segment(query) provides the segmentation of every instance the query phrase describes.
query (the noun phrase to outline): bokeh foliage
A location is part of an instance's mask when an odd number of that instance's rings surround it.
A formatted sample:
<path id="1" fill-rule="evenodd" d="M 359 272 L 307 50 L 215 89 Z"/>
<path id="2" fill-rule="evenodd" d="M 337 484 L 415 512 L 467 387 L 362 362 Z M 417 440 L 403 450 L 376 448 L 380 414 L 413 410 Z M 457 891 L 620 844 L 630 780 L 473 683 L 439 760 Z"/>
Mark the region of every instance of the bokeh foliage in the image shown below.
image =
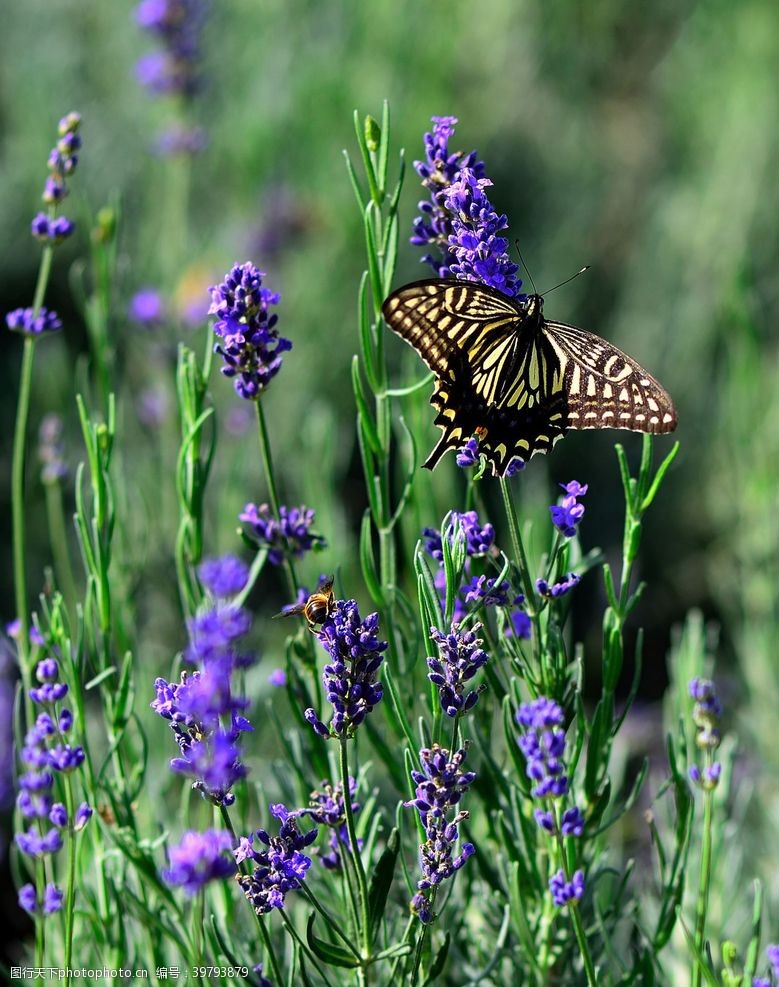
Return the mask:
<path id="1" fill-rule="evenodd" d="M 634 617 L 647 628 L 644 695 L 660 693 L 671 626 L 694 606 L 721 627 L 718 661 L 733 672 L 733 699 L 746 711 L 740 735 L 755 754 L 755 861 L 769 867 L 771 822 L 779 812 L 778 789 L 763 790 L 779 767 L 771 730 L 777 699 L 777 448 L 779 349 L 773 313 L 779 298 L 778 250 L 779 90 L 779 26 L 773 0 L 562 3 L 488 0 L 481 4 L 376 0 L 371 3 L 237 0 L 213 7 L 205 37 L 207 83 L 192 112 L 209 133 L 210 148 L 192 164 L 190 215 L 181 220 L 181 171 L 147 152 L 169 110 L 138 90 L 133 61 L 148 46 L 132 20 L 132 5 L 70 0 L 13 0 L 4 10 L 0 57 L 0 224 L 6 232 L 0 275 L 4 311 L 29 302 L 39 251 L 26 232 L 42 179 L 53 123 L 70 107 L 82 112 L 86 145 L 73 201 L 81 239 L 63 249 L 48 299 L 67 320 L 65 333 L 39 350 L 32 425 L 52 409 L 63 414 L 74 461 L 82 458 L 72 381 L 85 379 L 86 332 L 72 295 L 92 216 L 109 202 L 120 208 L 117 290 L 112 320 L 119 376 L 122 492 L 138 528 L 126 531 L 124 559 L 144 574 L 130 593 L 146 659 L 163 667 L 182 642 L 168 547 L 159 541 L 176 516 L 171 467 L 177 442 L 172 379 L 178 328 L 142 340 L 123 316 L 130 296 L 142 285 L 164 284 L 202 293 L 236 259 L 252 258 L 281 292 L 284 332 L 295 341 L 284 387 L 274 388 L 266 404 L 286 499 L 311 502 L 332 547 L 320 564 L 331 571 L 352 559 L 362 507 L 348 364 L 357 347 L 355 297 L 362 267 L 361 236 L 340 149 L 353 146 L 352 108 L 377 112 L 384 97 L 392 104 L 395 139 L 415 158 L 431 114 L 456 113 L 463 150 L 478 147 L 494 182 L 493 201 L 505 212 L 540 289 L 590 263 L 592 271 L 547 300 L 547 313 L 592 329 L 626 349 L 661 379 L 678 402 L 682 450 L 664 488 L 663 509 L 649 515 L 640 562 L 654 589 Z M 598 480 L 588 513 L 587 538 L 611 556 L 617 550 L 621 498 L 610 435 L 573 435 L 527 472 L 531 506 L 552 479 Z M 247 435 L 225 433 L 215 471 L 208 551 L 234 547 L 236 516 L 246 500 L 262 497 L 257 460 L 241 453 Z M 133 401 L 150 383 L 167 390 L 170 413 L 165 427 L 153 432 L 138 424 Z M 1 379 L 4 421 L 11 422 L 20 347 L 4 334 Z M 419 525 L 438 523 L 458 482 L 449 465 L 429 484 L 434 507 Z M 595 586 L 580 594 L 573 632 L 587 641 L 598 635 Z M 415 379 L 419 366 L 395 339 L 387 343 L 401 383 Z M 46 530 L 30 531 L 30 573 L 40 573 L 48 558 Z M 420 443 L 434 439 L 423 397 L 407 409 Z M 423 274 L 413 249 L 401 249 L 398 282 Z M 412 174 L 406 182 L 401 215 L 409 225 L 419 193 Z M 223 422 L 236 401 L 227 383 L 212 388 Z M 8 475 L 11 427 L 4 429 L 0 465 Z M 30 513 L 43 516 L 43 493 L 32 484 Z M 200 353 L 206 340 L 198 328 L 186 340 Z M 3 571 L 2 596 L 11 615 L 9 574 Z M 283 592 L 270 580 L 264 591 L 281 604 Z M 627 437 L 628 454 L 637 459 L 639 439 Z M 357 569 L 347 567 L 342 578 L 356 585 Z"/>

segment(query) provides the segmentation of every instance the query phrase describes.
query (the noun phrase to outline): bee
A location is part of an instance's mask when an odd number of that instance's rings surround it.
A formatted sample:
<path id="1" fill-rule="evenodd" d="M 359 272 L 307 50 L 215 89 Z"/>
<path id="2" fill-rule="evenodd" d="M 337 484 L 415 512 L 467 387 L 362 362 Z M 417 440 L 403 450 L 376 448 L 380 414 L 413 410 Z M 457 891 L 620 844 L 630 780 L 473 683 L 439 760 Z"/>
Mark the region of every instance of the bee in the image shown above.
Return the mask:
<path id="1" fill-rule="evenodd" d="M 273 617 L 285 617 L 302 614 L 308 623 L 308 629 L 314 634 L 317 626 L 321 625 L 333 612 L 335 598 L 333 590 L 334 577 L 328 577 L 315 592 L 311 594 L 305 602 L 289 606 Z"/>

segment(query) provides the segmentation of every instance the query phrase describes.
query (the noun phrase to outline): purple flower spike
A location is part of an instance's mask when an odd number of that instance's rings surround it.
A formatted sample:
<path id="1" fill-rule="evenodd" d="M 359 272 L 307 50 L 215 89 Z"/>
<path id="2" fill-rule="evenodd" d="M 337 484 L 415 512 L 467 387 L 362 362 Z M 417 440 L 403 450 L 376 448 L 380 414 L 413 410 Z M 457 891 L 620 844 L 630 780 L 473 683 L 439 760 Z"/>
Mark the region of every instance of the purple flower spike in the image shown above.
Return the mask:
<path id="1" fill-rule="evenodd" d="M 549 886 L 555 906 L 560 907 L 568 905 L 574 905 L 582 898 L 585 888 L 584 876 L 581 870 L 575 872 L 571 881 L 567 881 L 564 872 L 561 868 L 549 881 Z"/>
<path id="2" fill-rule="evenodd" d="M 58 331 L 63 327 L 59 317 L 55 311 L 41 307 L 36 315 L 33 308 L 19 308 L 6 314 L 6 325 L 13 331 L 34 337 Z"/>
<path id="3" fill-rule="evenodd" d="M 234 853 L 237 862 L 252 861 L 255 866 L 252 874 L 239 876 L 238 881 L 246 897 L 258 915 L 265 914 L 275 908 L 284 908 L 286 894 L 300 887 L 311 865 L 311 859 L 300 851 L 311 845 L 317 834 L 317 828 L 303 834 L 296 822 L 302 811 L 290 812 L 281 804 L 270 806 L 271 814 L 280 820 L 279 835 L 273 838 L 263 829 L 247 837 L 242 837 Z M 255 849 L 255 839 L 259 844 Z"/>
<path id="4" fill-rule="evenodd" d="M 322 737 L 352 736 L 359 725 L 382 699 L 383 687 L 376 677 L 388 644 L 378 638 L 378 613 L 370 614 L 363 622 L 355 600 L 336 600 L 331 613 L 324 621 L 316 636 L 330 656 L 330 661 L 325 665 L 322 679 L 327 700 L 332 704 L 333 714 L 329 728 L 318 718 L 314 710 L 306 710 L 304 715 L 315 731 Z"/>
<path id="5" fill-rule="evenodd" d="M 480 690 L 466 690 L 466 685 L 487 662 L 488 656 L 481 648 L 482 640 L 477 637 L 482 625 L 477 623 L 469 631 L 453 624 L 449 634 L 445 635 L 433 626 L 429 634 L 439 649 L 439 658 L 427 657 L 427 664 L 429 668 L 428 678 L 438 689 L 441 708 L 448 717 L 462 716 L 476 705 Z"/>
<path id="6" fill-rule="evenodd" d="M 519 266 L 511 261 L 508 254 L 508 240 L 498 234 L 508 227 L 507 216 L 496 213 L 484 190 L 493 183 L 467 167 L 460 170 L 457 180 L 444 191 L 444 202 L 452 217 L 452 232 L 448 239 L 450 252 L 454 259 L 450 264 L 451 273 L 459 279 L 485 284 L 498 290 L 510 297 L 518 297 L 521 282 L 516 276 Z"/>
<path id="7" fill-rule="evenodd" d="M 246 585 L 249 575 L 249 569 L 247 565 L 235 556 L 227 555 L 222 557 L 205 560 L 198 568 L 198 576 L 206 588 L 215 596 L 221 598 L 227 598 L 238 594 Z"/>
<path id="8" fill-rule="evenodd" d="M 577 532 L 577 527 L 585 511 L 584 505 L 578 503 L 578 499 L 587 493 L 588 485 L 581 485 L 576 480 L 566 484 L 560 484 L 567 493 L 560 505 L 554 505 L 549 508 L 554 526 L 566 537 L 570 538 L 575 536 Z"/>
<path id="9" fill-rule="evenodd" d="M 193 896 L 211 881 L 224 879 L 231 876 L 236 870 L 233 860 L 224 855 L 231 849 L 232 843 L 230 835 L 224 831 L 208 830 L 202 833 L 193 831 L 186 832 L 178 845 L 170 848 L 169 853 L 170 868 L 162 872 L 162 877 L 169 885 L 182 887 L 189 896 Z"/>
<path id="10" fill-rule="evenodd" d="M 310 531 L 315 519 L 315 511 L 302 505 L 298 508 L 280 505 L 280 518 L 276 518 L 272 515 L 269 505 L 248 503 L 238 519 L 250 525 L 252 535 L 257 544 L 268 547 L 268 561 L 272 564 L 278 566 L 283 564 L 285 557 L 302 558 L 307 552 L 325 547 L 327 543 L 323 537 Z"/>
<path id="11" fill-rule="evenodd" d="M 214 350 L 223 357 L 222 374 L 235 379 L 235 389 L 240 396 L 248 400 L 257 400 L 281 368 L 283 352 L 291 349 L 293 343 L 279 335 L 275 327 L 278 316 L 269 314 L 269 306 L 278 304 L 281 296 L 261 286 L 264 273 L 248 262 L 233 267 L 222 283 L 211 288 L 211 305 L 208 311 L 217 318 L 212 329 L 219 338 Z"/>
<path id="12" fill-rule="evenodd" d="M 462 766 L 467 755 L 466 748 L 453 753 L 437 744 L 419 751 L 422 771 L 411 771 L 412 778 L 417 786 L 414 799 L 403 803 L 407 807 L 417 808 L 427 839 L 420 847 L 420 860 L 422 877 L 417 884 L 418 892 L 411 900 L 411 909 L 423 924 L 428 924 L 435 918 L 431 905 L 434 890 L 445 880 L 451 878 L 475 852 L 475 846 L 468 842 L 460 844 L 460 854 L 454 855 L 459 838 L 459 824 L 468 818 L 468 812 L 461 810 L 451 814 L 477 775 L 473 772 L 462 771 Z"/>
<path id="13" fill-rule="evenodd" d="M 411 241 L 413 245 L 432 248 L 435 253 L 426 253 L 421 261 L 430 265 L 438 277 L 451 277 L 450 264 L 456 259 L 448 244 L 452 231 L 452 216 L 445 203 L 445 193 L 462 168 L 469 168 L 480 178 L 484 173 L 484 164 L 478 160 L 475 150 L 467 154 L 458 151 L 450 153 L 448 145 L 458 121 L 455 116 L 432 117 L 433 131 L 424 135 L 425 161 L 414 161 L 414 166 L 422 181 L 422 185 L 430 193 L 430 200 L 418 203 L 421 215 L 414 220 Z"/>

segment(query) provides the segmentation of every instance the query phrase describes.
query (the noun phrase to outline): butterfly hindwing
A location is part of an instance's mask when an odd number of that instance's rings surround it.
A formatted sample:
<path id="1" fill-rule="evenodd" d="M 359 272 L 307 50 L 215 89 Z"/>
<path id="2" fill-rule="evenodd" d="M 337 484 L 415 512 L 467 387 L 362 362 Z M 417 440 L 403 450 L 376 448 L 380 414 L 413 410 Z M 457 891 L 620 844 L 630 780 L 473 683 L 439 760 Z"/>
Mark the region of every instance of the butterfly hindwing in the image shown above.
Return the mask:
<path id="1" fill-rule="evenodd" d="M 569 325 L 545 321 L 544 331 L 559 359 L 564 377 L 569 427 L 579 429 L 613 427 L 655 433 L 673 432 L 677 424 L 677 415 L 671 398 L 659 382 L 634 360 L 610 343 L 593 334 Z"/>
<path id="2" fill-rule="evenodd" d="M 649 432 L 670 432 L 676 425 L 676 413 L 668 393 L 638 363 L 603 339 L 572 326 L 544 320 L 542 313 L 543 299 L 537 294 L 518 302 L 495 289 L 469 282 L 446 279 L 429 279 L 408 284 L 388 297 L 382 309 L 388 325 L 414 348 L 437 377 L 431 403 L 437 411 L 435 423 L 444 432 L 424 466 L 432 469 L 446 451 L 460 449 L 474 433 L 479 436 L 479 451 L 486 456 L 496 474 L 503 474 L 514 457 L 525 462 L 538 452 L 546 452 L 571 428 L 623 428 Z"/>

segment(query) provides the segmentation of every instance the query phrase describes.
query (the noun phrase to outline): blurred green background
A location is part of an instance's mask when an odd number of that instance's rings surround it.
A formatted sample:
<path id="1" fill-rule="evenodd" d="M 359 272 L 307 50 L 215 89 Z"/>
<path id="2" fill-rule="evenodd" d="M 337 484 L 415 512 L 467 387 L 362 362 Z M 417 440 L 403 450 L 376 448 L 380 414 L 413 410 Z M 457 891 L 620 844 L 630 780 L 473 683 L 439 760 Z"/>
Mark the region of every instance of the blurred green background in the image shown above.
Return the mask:
<path id="1" fill-rule="evenodd" d="M 547 299 L 546 315 L 586 327 L 625 348 L 665 384 L 679 406 L 681 453 L 648 523 L 640 574 L 652 583 L 635 621 L 647 629 L 644 698 L 659 696 L 672 627 L 693 607 L 720 627 L 719 670 L 732 672 L 729 701 L 739 702 L 754 759 L 779 769 L 771 738 L 779 694 L 776 582 L 779 569 L 779 355 L 775 316 L 779 295 L 779 84 L 779 18 L 774 0 L 541 2 L 486 0 L 480 4 L 383 0 L 370 3 L 232 1 L 213 5 L 204 34 L 204 87 L 188 112 L 209 134 L 208 150 L 192 160 L 190 208 L 181 221 L 181 168 L 149 153 L 155 135 L 176 113 L 166 100 L 151 100 L 135 82 L 134 62 L 154 45 L 135 25 L 132 4 L 78 0 L 12 0 L 4 9 L 0 57 L 0 226 L 6 231 L 0 280 L 3 311 L 31 302 L 40 250 L 29 235 L 58 118 L 72 108 L 83 113 L 84 149 L 65 212 L 79 221 L 79 233 L 59 252 L 47 302 L 66 318 L 66 331 L 38 348 L 31 426 L 52 410 L 63 414 L 71 463 L 82 456 L 72 392 L 85 373 L 86 336 L 75 298 L 91 215 L 110 202 L 121 211 L 116 304 L 113 315 L 128 518 L 122 576 L 132 582 L 147 654 L 165 663 L 182 641 L 167 534 L 174 516 L 173 463 L 177 446 L 172 367 L 179 338 L 202 351 L 205 328 L 139 331 L 124 316 L 132 293 L 147 285 L 166 293 L 170 303 L 201 299 L 234 261 L 253 260 L 282 294 L 280 329 L 295 345 L 265 405 L 285 500 L 313 505 L 331 547 L 320 568 L 343 568 L 356 585 L 355 527 L 365 503 L 355 448 L 349 362 L 356 349 L 356 292 L 364 261 L 361 226 L 341 153 L 354 149 L 352 110 L 380 115 L 382 99 L 390 100 L 395 147 L 405 146 L 408 165 L 403 202 L 408 231 L 422 192 L 412 168 L 432 114 L 455 114 L 460 120 L 454 147 L 478 150 L 538 287 L 544 290 L 589 263 L 591 271 Z M 571 433 L 548 460 L 533 459 L 523 480 L 543 506 L 555 481 L 589 482 L 584 544 L 619 553 L 622 501 L 612 443 L 619 438 L 636 459 L 638 435 Z M 246 501 L 264 499 L 253 431 L 243 432 L 230 384 L 214 376 L 212 387 L 223 425 L 207 533 L 209 551 L 236 549 L 235 517 Z M 21 341 L 7 332 L 2 341 L 2 474 L 7 478 Z M 31 466 L 30 579 L 36 591 L 48 554 L 42 495 Z M 573 632 L 598 647 L 600 591 L 592 578 L 578 596 Z M 455 467 L 450 461 L 429 484 L 435 507 L 421 522 L 434 525 L 455 501 Z M 168 419 L 157 429 L 139 423 L 136 404 L 149 386 L 167 394 Z M 403 406 L 426 453 L 436 437 L 423 397 Z M 394 337 L 389 343 L 399 386 L 420 378 L 422 366 Z M 397 284 L 428 273 L 403 238 Z M 3 613 L 12 616 L 9 561 L 3 568 Z M 11 545 L 6 483 L 0 507 L 5 545 Z M 271 579 L 266 590 L 274 606 L 284 601 Z"/>

